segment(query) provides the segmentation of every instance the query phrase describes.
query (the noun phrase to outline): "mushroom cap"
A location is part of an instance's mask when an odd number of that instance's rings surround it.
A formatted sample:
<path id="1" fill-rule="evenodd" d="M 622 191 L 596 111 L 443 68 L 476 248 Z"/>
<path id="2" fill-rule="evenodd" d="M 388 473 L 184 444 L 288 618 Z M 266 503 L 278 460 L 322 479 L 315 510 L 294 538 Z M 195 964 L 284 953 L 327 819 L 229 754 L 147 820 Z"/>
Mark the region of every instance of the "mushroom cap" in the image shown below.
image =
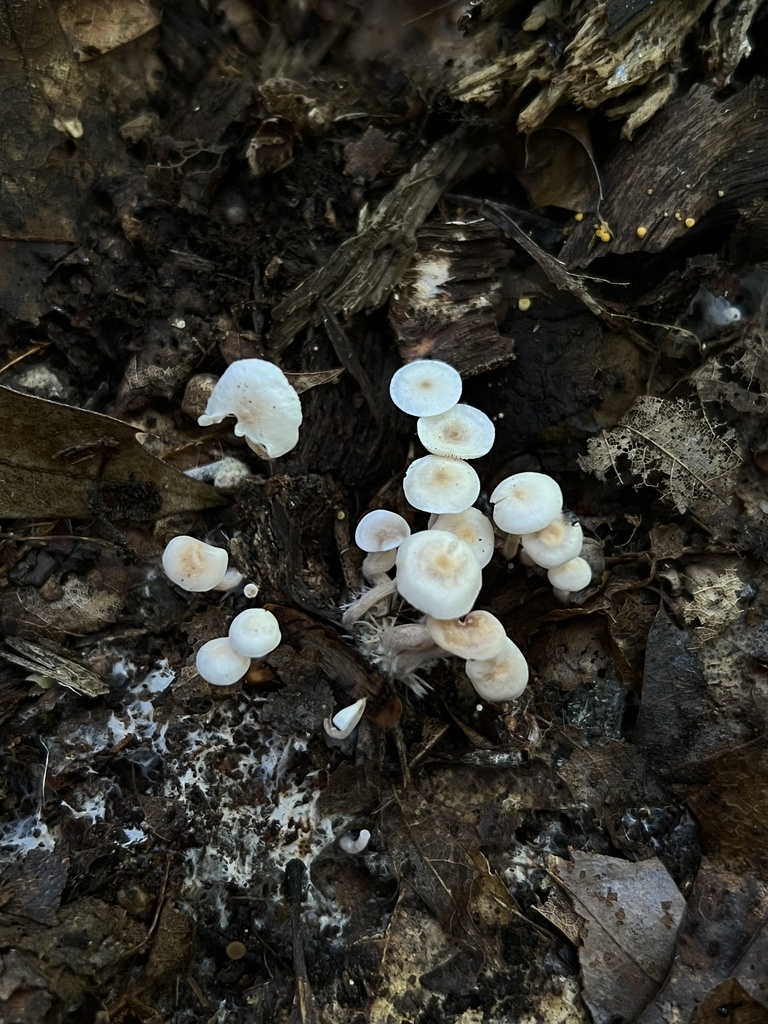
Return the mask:
<path id="1" fill-rule="evenodd" d="M 232 647 L 238 654 L 248 658 L 262 658 L 275 649 L 281 643 L 281 631 L 276 617 L 269 610 L 257 608 L 249 608 L 236 615 L 229 627 L 229 640 Z"/>
<path id="2" fill-rule="evenodd" d="M 508 533 L 519 534 L 529 534 L 543 529 L 551 523 L 561 511 L 563 502 L 562 493 L 556 481 L 545 474 L 534 472 L 523 472 L 508 477 L 497 486 L 491 495 L 491 501 L 494 505 L 493 517 L 498 527 Z"/>
<path id="3" fill-rule="evenodd" d="M 470 547 L 451 532 L 433 529 L 413 534 L 399 546 L 396 563 L 397 568 L 396 583 L 398 592 L 417 609 L 436 618 L 451 619 L 466 615 L 471 609 L 481 588 L 481 569 Z"/>
<path id="4" fill-rule="evenodd" d="M 440 415 L 456 405 L 461 395 L 462 381 L 460 374 L 452 366 L 439 360 L 423 359 L 410 362 L 399 368 L 392 377 L 390 383 L 390 393 L 393 403 L 404 412 L 418 417 Z"/>
<path id="5" fill-rule="evenodd" d="M 465 404 L 457 404 L 447 411 L 438 415 L 420 417 L 417 422 L 417 433 L 424 447 L 434 455 L 462 459 L 475 459 L 487 454 L 493 446 L 495 438 L 495 426 L 489 417 L 479 409 Z"/>
<path id="6" fill-rule="evenodd" d="M 214 589 L 224 578 L 227 571 L 228 561 L 227 551 L 186 535 L 175 536 L 166 546 L 162 556 L 163 570 L 171 581 L 186 590 L 192 592 L 202 592 Z"/>
<path id="7" fill-rule="evenodd" d="M 490 562 L 493 554 L 495 539 L 493 527 L 489 519 L 478 508 L 470 507 L 460 512 L 438 514 L 430 523 L 430 529 L 446 530 L 457 536 L 471 547 L 482 569 Z"/>
<path id="8" fill-rule="evenodd" d="M 261 457 L 271 459 L 285 454 L 296 446 L 302 417 L 301 403 L 297 394 L 280 368 L 264 360 L 252 358 L 239 360 L 231 364 L 220 378 L 208 400 L 205 413 L 197 419 L 201 427 L 219 423 L 229 415 L 238 419 L 234 429 L 235 436 L 245 437 L 250 448 Z"/>
<path id="9" fill-rule="evenodd" d="M 201 677 L 210 684 L 220 686 L 228 686 L 240 680 L 246 673 L 250 666 L 250 659 L 234 650 L 228 637 L 213 639 L 202 645 L 196 654 L 196 668 Z"/>
<path id="10" fill-rule="evenodd" d="M 365 514 L 359 522 L 355 532 L 355 544 L 365 552 L 381 552 L 396 548 L 410 533 L 410 527 L 406 520 L 397 513 L 384 509 L 375 509 Z"/>
<path id="11" fill-rule="evenodd" d="M 364 697 L 341 709 L 335 714 L 324 719 L 324 728 L 329 737 L 338 740 L 346 739 L 356 728 L 363 716 L 368 698 Z"/>
<path id="12" fill-rule="evenodd" d="M 513 700 L 519 697 L 526 688 L 529 676 L 528 664 L 523 654 L 511 639 L 507 638 L 501 652 L 495 658 L 479 660 L 467 660 L 465 670 L 476 691 L 483 699 L 496 702 Z"/>
<path id="13" fill-rule="evenodd" d="M 557 589 L 569 592 L 575 592 L 583 589 L 590 584 L 592 577 L 592 571 L 588 562 L 584 559 L 578 556 L 563 564 L 548 570 L 547 576 L 551 584 Z"/>
<path id="14" fill-rule="evenodd" d="M 482 610 L 473 610 L 462 619 L 438 619 L 428 615 L 426 619 L 426 627 L 434 642 L 445 651 L 461 658 L 483 660 L 498 656 L 504 648 L 507 637 L 503 626 L 499 620 L 489 612 Z"/>
<path id="15" fill-rule="evenodd" d="M 561 513 L 547 526 L 536 532 L 523 535 L 521 539 L 523 549 L 538 566 L 549 569 L 559 566 L 579 555 L 583 542 L 583 532 L 580 524 L 571 522 L 567 516 Z"/>
<path id="16" fill-rule="evenodd" d="M 406 498 L 412 506 L 423 511 L 438 513 L 454 513 L 463 511 L 474 503 L 480 492 L 480 483 L 478 475 L 469 464 L 461 460 L 432 455 L 428 455 L 415 460 L 409 467 L 403 481 L 403 488 Z"/>

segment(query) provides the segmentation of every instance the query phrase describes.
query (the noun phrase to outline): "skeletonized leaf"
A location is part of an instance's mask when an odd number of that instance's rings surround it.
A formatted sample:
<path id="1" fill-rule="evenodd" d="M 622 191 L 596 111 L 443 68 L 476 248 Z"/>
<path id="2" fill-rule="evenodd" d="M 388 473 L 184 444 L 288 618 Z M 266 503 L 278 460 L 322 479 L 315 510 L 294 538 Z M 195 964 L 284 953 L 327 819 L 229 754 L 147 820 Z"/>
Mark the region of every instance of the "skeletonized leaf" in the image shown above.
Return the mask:
<path id="1" fill-rule="evenodd" d="M 619 424 L 588 442 L 588 454 L 579 458 L 581 468 L 592 472 L 603 481 L 611 470 L 622 480 L 630 476 L 635 487 L 643 485 L 655 487 L 682 513 L 687 511 L 705 517 L 721 512 L 728 505 L 736 471 L 742 463 L 737 436 L 733 428 L 712 424 L 701 406 L 685 399 L 669 400 L 648 396 L 639 398 Z"/>
<path id="2" fill-rule="evenodd" d="M 131 519 L 149 521 L 162 516 L 214 506 L 224 501 L 213 488 L 188 478 L 147 453 L 137 441 L 135 428 L 117 419 L 27 395 L 0 386 L 0 435 L 3 439 L 0 455 L 0 516 L 7 518 L 41 517 L 83 517 L 100 510 L 111 519 Z"/>

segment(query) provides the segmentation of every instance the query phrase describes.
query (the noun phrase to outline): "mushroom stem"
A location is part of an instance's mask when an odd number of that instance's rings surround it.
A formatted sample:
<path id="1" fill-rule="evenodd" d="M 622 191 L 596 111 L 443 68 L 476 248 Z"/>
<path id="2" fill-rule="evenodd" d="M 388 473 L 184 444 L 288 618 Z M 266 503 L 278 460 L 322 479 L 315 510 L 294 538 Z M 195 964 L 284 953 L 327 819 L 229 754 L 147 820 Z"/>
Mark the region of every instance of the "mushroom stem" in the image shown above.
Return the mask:
<path id="1" fill-rule="evenodd" d="M 415 672 L 429 662 L 446 655 L 445 651 L 435 643 L 425 625 L 421 623 L 405 624 L 387 627 L 379 633 L 376 649 L 377 658 L 386 672 L 391 675 L 401 676 Z"/>
<path id="2" fill-rule="evenodd" d="M 356 600 L 347 606 L 342 615 L 342 623 L 347 627 L 351 626 L 379 603 L 396 593 L 396 585 L 393 579 L 385 578 L 385 580 L 379 583 L 371 589 L 364 593 Z"/>

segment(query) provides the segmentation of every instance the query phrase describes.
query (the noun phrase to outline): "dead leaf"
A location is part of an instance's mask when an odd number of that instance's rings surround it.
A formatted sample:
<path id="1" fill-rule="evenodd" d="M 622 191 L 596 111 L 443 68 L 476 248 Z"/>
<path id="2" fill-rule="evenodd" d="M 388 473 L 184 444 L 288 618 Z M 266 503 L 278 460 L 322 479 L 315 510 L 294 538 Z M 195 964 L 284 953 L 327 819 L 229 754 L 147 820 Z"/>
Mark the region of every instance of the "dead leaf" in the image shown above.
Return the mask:
<path id="1" fill-rule="evenodd" d="M 521 164 L 514 173 L 527 192 L 534 207 L 555 206 L 575 211 L 594 210 L 601 196 L 601 188 L 599 174 L 594 158 L 587 120 L 584 116 L 556 110 L 541 126 L 524 138 Z"/>
<path id="2" fill-rule="evenodd" d="M 46 517 L 88 517 L 101 510 L 109 519 L 134 519 L 146 521 L 184 511 L 193 511 L 225 503 L 211 487 L 188 478 L 149 455 L 136 440 L 136 428 L 111 417 L 25 395 L 0 386 L 0 427 L 4 440 L 0 464 L 0 516 L 11 518 Z"/>
<path id="3" fill-rule="evenodd" d="M 721 1024 L 725 1020 L 730 1024 L 768 1024 L 768 1007 L 754 999 L 739 983 L 736 979 L 730 978 L 711 991 L 695 1010 L 690 1019 L 691 1024 Z"/>
<path id="4" fill-rule="evenodd" d="M 118 3 L 108 0 L 95 4 L 86 0 L 61 0 L 56 13 L 73 52 L 79 60 L 86 61 L 104 54 L 146 33 L 159 25 L 160 20 L 146 0 L 122 0 Z"/>

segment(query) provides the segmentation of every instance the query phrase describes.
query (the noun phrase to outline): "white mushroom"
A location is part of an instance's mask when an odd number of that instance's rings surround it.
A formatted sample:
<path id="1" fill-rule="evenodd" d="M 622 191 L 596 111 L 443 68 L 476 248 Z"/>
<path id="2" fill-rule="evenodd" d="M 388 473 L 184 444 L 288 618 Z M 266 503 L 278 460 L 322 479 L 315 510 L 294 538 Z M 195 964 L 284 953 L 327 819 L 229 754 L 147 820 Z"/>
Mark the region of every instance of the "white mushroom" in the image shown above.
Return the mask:
<path id="1" fill-rule="evenodd" d="M 251 608 L 243 611 L 234 618 L 229 628 L 229 640 L 232 647 L 236 652 L 248 658 L 263 658 L 281 643 L 281 633 L 279 624 L 274 614 L 265 609 Z"/>
<path id="2" fill-rule="evenodd" d="M 471 547 L 482 569 L 489 563 L 493 555 L 495 540 L 493 527 L 489 519 L 478 509 L 474 507 L 469 507 L 462 511 L 455 513 L 443 513 L 430 518 L 429 529 L 447 530 L 457 536 Z"/>
<path id="3" fill-rule="evenodd" d="M 438 415 L 420 417 L 417 422 L 417 433 L 424 447 L 434 455 L 462 459 L 475 459 L 487 454 L 492 448 L 495 437 L 495 426 L 487 415 L 475 407 L 464 404 L 457 404 L 446 412 Z"/>
<path id="4" fill-rule="evenodd" d="M 234 430 L 236 436 L 245 437 L 252 450 L 262 458 L 273 459 L 285 454 L 298 443 L 298 431 L 303 417 L 299 397 L 281 370 L 273 364 L 261 359 L 242 359 L 231 364 L 220 378 L 208 401 L 205 413 L 197 419 L 201 427 L 218 423 L 230 415 L 238 418 Z"/>
<path id="5" fill-rule="evenodd" d="M 186 590 L 192 592 L 202 592 L 214 589 L 225 577 L 228 564 L 228 555 L 226 549 L 218 548 L 190 536 L 181 535 L 174 538 L 166 545 L 162 557 L 163 570 L 171 581 Z"/>
<path id="6" fill-rule="evenodd" d="M 403 483 L 403 488 L 406 498 L 412 506 L 423 511 L 437 513 L 461 512 L 473 504 L 480 492 L 480 483 L 478 475 L 472 467 L 464 461 L 431 455 L 427 455 L 414 461 L 407 470 Z"/>
<path id="7" fill-rule="evenodd" d="M 494 490 L 490 499 L 494 506 L 493 517 L 498 527 L 508 533 L 517 534 L 529 534 L 547 527 L 562 510 L 563 498 L 559 485 L 549 476 L 536 472 L 522 472 L 506 478 Z"/>
<path id="8" fill-rule="evenodd" d="M 536 532 L 523 535 L 521 539 L 524 552 L 531 557 L 536 565 L 548 569 L 556 567 L 579 555 L 583 541 L 583 532 L 580 524 L 574 523 L 565 515 L 561 513 L 547 526 Z"/>
<path id="9" fill-rule="evenodd" d="M 364 851 L 370 842 L 371 836 L 370 830 L 362 829 L 356 839 L 350 834 L 344 835 L 339 841 L 339 847 L 345 852 L 353 855 L 358 854 Z"/>
<path id="10" fill-rule="evenodd" d="M 381 552 L 396 548 L 411 532 L 407 521 L 397 513 L 384 509 L 375 509 L 364 515 L 358 524 L 355 533 L 355 544 L 365 552 Z"/>
<path id="11" fill-rule="evenodd" d="M 509 701 L 518 698 L 526 688 L 529 676 L 529 669 L 525 658 L 520 650 L 511 639 L 507 638 L 501 653 L 493 659 L 468 660 L 465 665 L 465 670 L 476 691 L 483 699 L 496 702 Z"/>
<path id="12" fill-rule="evenodd" d="M 359 723 L 364 713 L 368 698 L 362 698 L 352 704 L 343 708 L 332 717 L 324 718 L 324 730 L 331 739 L 342 740 L 349 737 Z"/>
<path id="13" fill-rule="evenodd" d="M 250 666 L 250 659 L 234 650 L 228 637 L 212 639 L 201 646 L 196 655 L 196 663 L 197 671 L 204 680 L 213 685 L 222 686 L 227 686 L 237 682 L 245 675 Z"/>
<path id="14" fill-rule="evenodd" d="M 482 660 L 497 657 L 504 649 L 507 638 L 503 625 L 495 616 L 485 610 L 473 610 L 462 619 L 438 619 L 428 615 L 426 619 L 426 627 L 433 640 L 442 649 L 458 657 L 469 659 Z"/>
<path id="15" fill-rule="evenodd" d="M 396 559 L 397 573 L 395 582 L 399 593 L 417 609 L 437 618 L 448 619 L 461 617 L 470 611 L 480 591 L 482 580 L 480 567 L 469 545 L 448 531 L 428 530 L 413 534 L 400 545 Z"/>
<path id="16" fill-rule="evenodd" d="M 443 361 L 426 359 L 412 361 L 397 370 L 390 381 L 390 395 L 395 405 L 403 411 L 414 416 L 434 416 L 445 412 L 457 404 L 461 395 L 462 385 L 461 375 L 452 367 Z"/>
<path id="17" fill-rule="evenodd" d="M 592 577 L 592 572 L 588 562 L 584 559 L 577 556 L 563 564 L 548 570 L 547 576 L 552 586 L 561 591 L 572 592 L 580 591 L 590 584 Z"/>

